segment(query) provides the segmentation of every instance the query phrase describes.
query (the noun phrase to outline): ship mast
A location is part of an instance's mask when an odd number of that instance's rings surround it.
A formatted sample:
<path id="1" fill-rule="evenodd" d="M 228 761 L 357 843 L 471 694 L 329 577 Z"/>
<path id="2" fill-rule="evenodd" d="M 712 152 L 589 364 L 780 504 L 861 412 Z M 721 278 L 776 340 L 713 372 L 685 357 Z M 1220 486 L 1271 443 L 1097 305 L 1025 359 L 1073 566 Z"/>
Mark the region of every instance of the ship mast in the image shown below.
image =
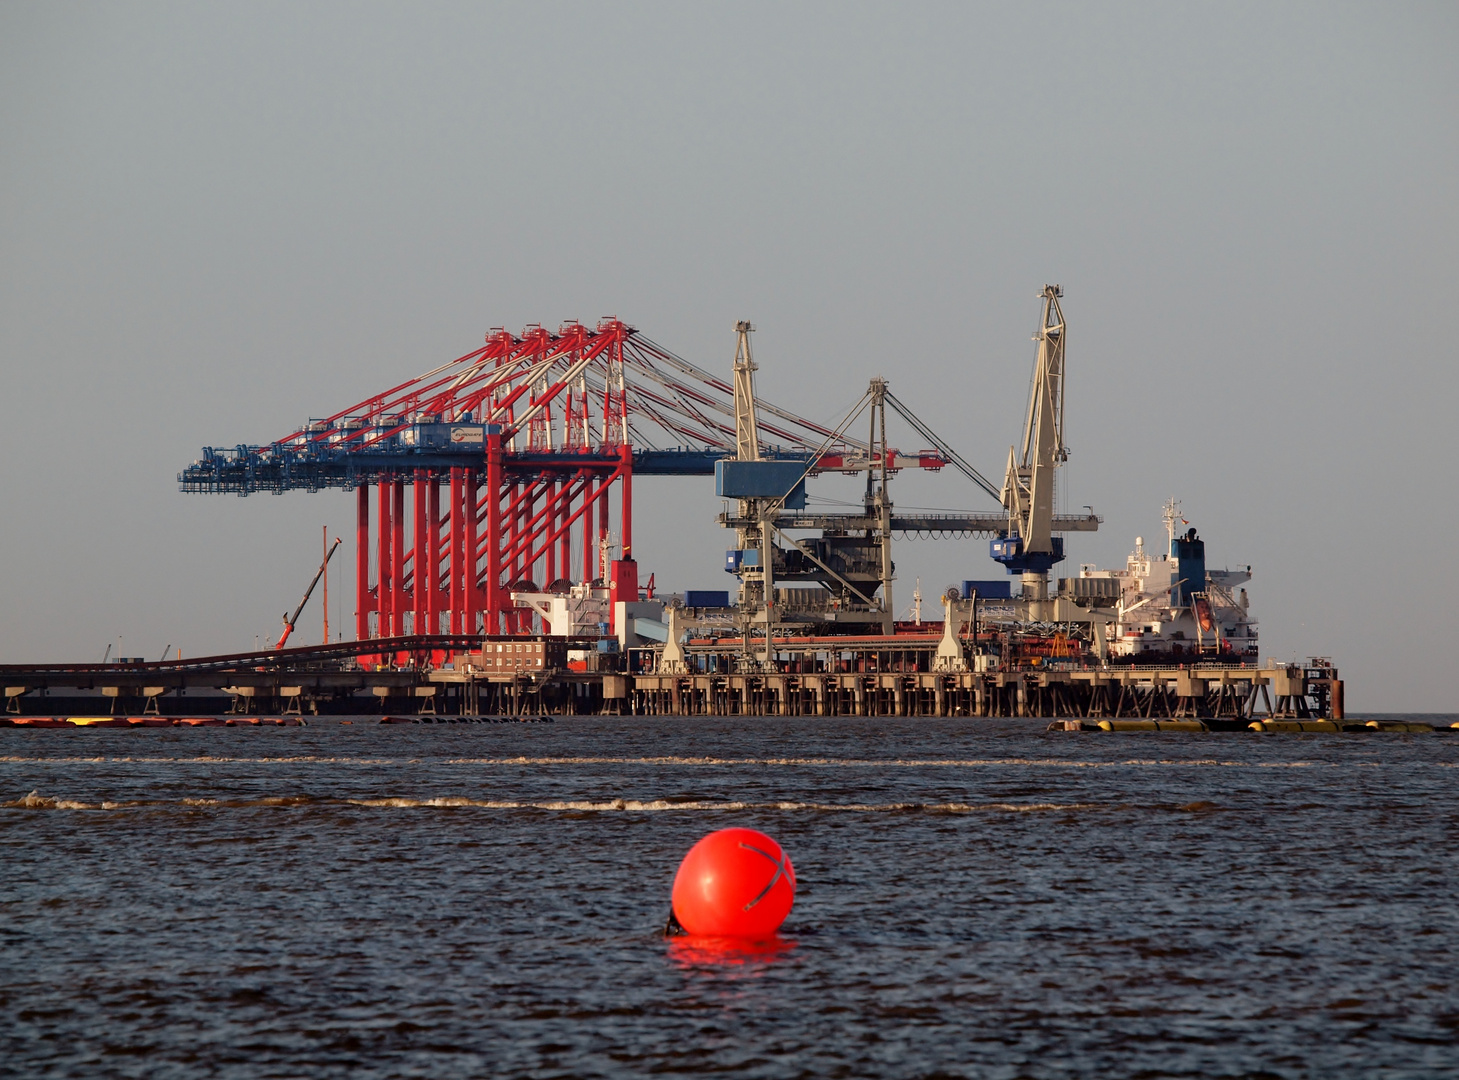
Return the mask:
<path id="1" fill-rule="evenodd" d="M 1174 539 L 1174 530 L 1175 521 L 1180 519 L 1180 503 L 1172 497 L 1162 506 L 1162 519 L 1167 529 L 1167 552 L 1172 550 L 1171 546 Z"/>

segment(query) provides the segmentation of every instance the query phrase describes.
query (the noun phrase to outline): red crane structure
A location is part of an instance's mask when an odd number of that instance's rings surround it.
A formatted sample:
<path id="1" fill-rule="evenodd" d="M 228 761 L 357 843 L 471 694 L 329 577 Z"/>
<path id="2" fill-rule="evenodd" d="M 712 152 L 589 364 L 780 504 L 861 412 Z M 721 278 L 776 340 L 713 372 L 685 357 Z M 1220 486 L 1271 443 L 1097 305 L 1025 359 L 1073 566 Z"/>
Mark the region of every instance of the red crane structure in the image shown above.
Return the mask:
<path id="1" fill-rule="evenodd" d="M 248 493 L 340 487 L 356 491 L 356 635 L 360 640 L 409 634 L 535 633 L 537 615 L 512 603 L 512 591 L 564 590 L 576 582 L 602 583 L 614 601 L 638 599 L 637 570 L 633 559 L 632 498 L 634 475 L 713 475 L 715 461 L 735 453 L 734 386 L 657 345 L 617 318 L 604 318 L 593 328 L 571 320 L 554 332 L 535 324 L 516 334 L 494 328 L 480 348 L 269 443 L 224 450 L 210 448 L 178 476 L 183 491 Z M 814 471 L 864 471 L 870 446 L 761 400 L 759 426 L 770 456 L 815 463 Z M 911 457 L 893 453 L 891 467 L 941 468 L 947 460 L 935 450 Z M 621 556 L 610 557 L 615 510 Z"/>

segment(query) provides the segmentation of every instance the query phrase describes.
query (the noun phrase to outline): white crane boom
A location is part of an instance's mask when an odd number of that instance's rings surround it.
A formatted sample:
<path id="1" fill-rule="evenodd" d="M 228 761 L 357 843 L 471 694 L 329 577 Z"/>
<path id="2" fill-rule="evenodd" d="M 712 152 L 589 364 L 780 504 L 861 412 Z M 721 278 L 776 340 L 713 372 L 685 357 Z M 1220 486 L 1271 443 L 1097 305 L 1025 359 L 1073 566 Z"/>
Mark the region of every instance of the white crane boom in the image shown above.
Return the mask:
<path id="1" fill-rule="evenodd" d="M 1018 557 L 1024 572 L 1025 595 L 1032 591 L 1038 595 L 1029 598 L 1042 599 L 1046 596 L 1048 565 L 1059 558 L 1052 535 L 1056 468 L 1067 459 L 1068 451 L 1063 438 L 1063 411 L 1065 363 L 1065 323 L 1060 304 L 1062 289 L 1057 285 L 1046 285 L 1041 294 L 1043 305 L 1039 328 L 1033 339 L 1038 343 L 1034 372 L 1021 447 L 1011 446 L 1001 500 L 1009 515 L 1009 535 L 1022 541 Z M 1009 565 L 1017 569 L 1020 565 L 1010 560 Z"/>

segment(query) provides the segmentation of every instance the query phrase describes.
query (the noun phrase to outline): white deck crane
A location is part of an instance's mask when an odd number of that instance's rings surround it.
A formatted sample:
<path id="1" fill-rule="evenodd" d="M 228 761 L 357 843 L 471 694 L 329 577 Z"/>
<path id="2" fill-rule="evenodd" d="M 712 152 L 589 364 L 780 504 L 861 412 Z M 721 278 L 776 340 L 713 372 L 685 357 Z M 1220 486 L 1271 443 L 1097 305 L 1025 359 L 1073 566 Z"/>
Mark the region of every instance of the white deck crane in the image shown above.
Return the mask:
<path id="1" fill-rule="evenodd" d="M 757 366 L 752 359 L 749 335 L 755 329 L 748 320 L 741 320 L 736 323 L 737 344 L 733 368 L 734 376 L 734 398 L 736 441 L 736 461 L 755 461 L 760 459 L 754 376 Z"/>
<path id="2" fill-rule="evenodd" d="M 1063 421 L 1065 358 L 1065 325 L 1060 303 L 1062 287 L 1046 284 L 1042 292 L 1042 317 L 1034 340 L 1039 344 L 1021 448 L 1011 445 L 1001 500 L 1008 513 L 1007 535 L 991 544 L 992 556 L 1012 571 L 1021 573 L 1024 600 L 1041 601 L 1048 599 L 1049 568 L 1064 558 L 1063 540 L 1052 535 L 1056 467 L 1067 461 Z"/>
<path id="3" fill-rule="evenodd" d="M 758 662 L 767 667 L 773 663 L 774 625 L 774 580 L 773 551 L 770 533 L 775 505 L 764 497 L 739 498 L 739 517 L 754 523 L 752 527 L 737 529 L 738 544 L 744 563 L 740 601 L 742 607 L 755 606 L 764 622 L 765 648 Z M 736 322 L 737 345 L 733 369 L 736 448 L 735 461 L 740 462 L 757 462 L 761 459 L 756 404 L 754 372 L 758 369 L 751 354 L 750 335 L 755 329 L 747 319 Z M 745 654 L 749 653 L 750 627 L 753 617 L 749 617 L 742 627 Z"/>

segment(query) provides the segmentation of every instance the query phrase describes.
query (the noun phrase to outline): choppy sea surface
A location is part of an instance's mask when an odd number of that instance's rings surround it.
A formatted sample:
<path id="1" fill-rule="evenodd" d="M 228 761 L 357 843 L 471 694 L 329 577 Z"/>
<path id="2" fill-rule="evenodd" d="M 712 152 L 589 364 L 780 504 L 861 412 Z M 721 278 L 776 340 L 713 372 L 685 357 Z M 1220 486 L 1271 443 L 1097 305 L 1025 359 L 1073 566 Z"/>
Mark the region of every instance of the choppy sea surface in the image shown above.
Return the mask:
<path id="1" fill-rule="evenodd" d="M 706 1074 L 758 1077 L 1451 1077 L 1459 1074 L 1459 735 L 1054 734 L 1022 721 L 562 718 L 551 724 L 386 726 L 360 719 L 294 728 L 0 730 L 0 1073 L 29 1077 L 574 1077 Z M 797 866 L 798 899 L 778 943 L 750 949 L 661 937 L 672 876 L 685 850 L 706 831 L 746 824 L 778 838 Z"/>

